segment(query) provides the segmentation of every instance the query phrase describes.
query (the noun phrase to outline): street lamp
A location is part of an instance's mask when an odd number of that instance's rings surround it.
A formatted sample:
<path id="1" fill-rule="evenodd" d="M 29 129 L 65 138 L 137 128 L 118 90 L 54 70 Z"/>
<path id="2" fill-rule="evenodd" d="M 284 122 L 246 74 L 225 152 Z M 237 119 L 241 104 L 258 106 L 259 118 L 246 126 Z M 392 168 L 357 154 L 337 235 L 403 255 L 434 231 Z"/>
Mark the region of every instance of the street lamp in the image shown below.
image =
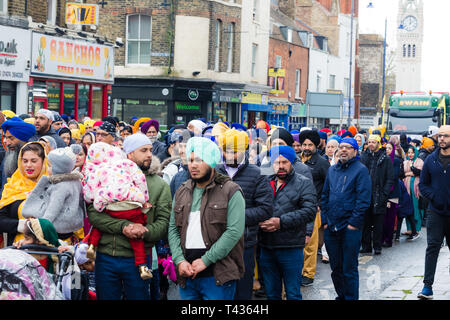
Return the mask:
<path id="1" fill-rule="evenodd" d="M 351 3 L 351 25 L 350 46 L 350 63 L 349 61 L 350 69 L 349 73 L 348 104 L 348 112 L 347 127 L 351 127 L 351 103 L 352 83 L 352 79 L 353 51 L 353 26 L 354 6 L 354 0 L 352 0 Z"/>

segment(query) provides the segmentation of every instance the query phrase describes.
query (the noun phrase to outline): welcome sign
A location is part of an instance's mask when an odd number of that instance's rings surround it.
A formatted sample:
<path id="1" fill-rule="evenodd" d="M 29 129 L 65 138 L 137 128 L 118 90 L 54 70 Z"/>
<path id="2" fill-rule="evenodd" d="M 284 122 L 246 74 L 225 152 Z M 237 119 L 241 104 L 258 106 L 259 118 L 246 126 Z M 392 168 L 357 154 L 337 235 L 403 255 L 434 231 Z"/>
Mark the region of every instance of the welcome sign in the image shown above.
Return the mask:
<path id="1" fill-rule="evenodd" d="M 30 58 L 30 46 L 31 32 L 28 30 L 3 26 L 0 26 L 0 80 L 26 82 L 29 80 L 29 72 L 27 68 Z"/>
<path id="2" fill-rule="evenodd" d="M 33 32 L 32 41 L 32 57 L 31 74 L 37 76 L 44 76 L 62 78 L 69 78 L 107 83 L 113 83 L 114 79 L 113 73 L 114 67 L 114 50 L 113 46 L 103 45 L 80 40 L 75 40 L 66 38 L 51 36 L 39 33 Z"/>

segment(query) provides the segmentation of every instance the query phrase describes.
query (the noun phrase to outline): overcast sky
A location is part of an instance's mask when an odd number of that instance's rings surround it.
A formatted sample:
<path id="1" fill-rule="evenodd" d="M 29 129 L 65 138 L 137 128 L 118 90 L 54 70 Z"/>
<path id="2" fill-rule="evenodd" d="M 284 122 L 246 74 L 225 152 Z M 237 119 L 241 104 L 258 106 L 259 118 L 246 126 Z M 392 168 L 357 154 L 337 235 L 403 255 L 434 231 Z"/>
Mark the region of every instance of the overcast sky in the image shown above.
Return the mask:
<path id="1" fill-rule="evenodd" d="M 448 40 L 448 28 L 450 8 L 450 0 L 424 0 L 424 36 L 422 70 L 422 86 L 421 90 L 446 91 L 450 91 L 450 61 L 448 60 L 450 43 Z M 378 33 L 384 37 L 385 27 L 385 18 L 388 22 L 387 35 L 388 45 L 392 48 L 396 49 L 396 34 L 397 24 L 398 0 L 360 0 L 359 21 L 359 33 Z M 366 8 L 371 1 L 374 8 Z"/>

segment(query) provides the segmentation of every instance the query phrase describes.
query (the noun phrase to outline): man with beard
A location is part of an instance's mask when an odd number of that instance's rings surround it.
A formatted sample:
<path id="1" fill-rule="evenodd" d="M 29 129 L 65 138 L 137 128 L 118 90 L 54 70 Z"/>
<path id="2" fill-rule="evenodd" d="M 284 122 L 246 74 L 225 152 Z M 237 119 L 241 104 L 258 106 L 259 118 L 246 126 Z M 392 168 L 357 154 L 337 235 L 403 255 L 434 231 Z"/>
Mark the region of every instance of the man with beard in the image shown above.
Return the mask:
<path id="1" fill-rule="evenodd" d="M 429 200 L 429 212 L 427 220 L 427 246 L 425 260 L 424 289 L 418 294 L 418 298 L 425 299 L 432 299 L 433 295 L 432 286 L 434 282 L 434 277 L 436 269 L 437 261 L 443 240 L 445 235 L 448 245 L 450 242 L 450 141 L 450 125 L 444 125 L 439 128 L 438 135 L 438 149 L 435 151 L 426 159 L 422 169 L 419 186 L 420 193 Z"/>
<path id="2" fill-rule="evenodd" d="M 394 169 L 393 162 L 387 154 L 386 149 L 381 146 L 381 137 L 375 134 L 371 134 L 368 140 L 368 149 L 362 153 L 361 162 L 368 168 L 371 179 L 372 185 L 371 205 L 365 215 L 364 225 L 362 237 L 362 246 L 361 253 L 372 253 L 372 247 L 376 256 L 381 254 L 382 246 L 382 238 L 384 218 L 387 206 L 388 198 L 395 181 L 394 174 Z"/>
<path id="3" fill-rule="evenodd" d="M 169 242 L 173 260 L 178 271 L 178 282 L 180 286 L 180 295 L 183 300 L 233 300 L 235 294 L 237 281 L 244 275 L 244 264 L 243 257 L 244 247 L 245 203 L 241 188 L 227 176 L 220 174 L 214 169 L 221 157 L 219 148 L 212 140 L 202 137 L 193 137 L 187 142 L 186 153 L 191 179 L 182 184 L 175 194 L 173 208 L 170 219 L 169 232 Z"/>
<path id="4" fill-rule="evenodd" d="M 230 129 L 223 134 L 220 139 L 220 145 L 222 149 L 225 163 L 217 166 L 216 170 L 220 173 L 229 177 L 240 186 L 244 194 L 245 202 L 245 221 L 244 244 L 244 255 L 245 273 L 243 278 L 238 281 L 235 300 L 251 300 L 252 298 L 255 263 L 255 253 L 259 223 L 269 219 L 272 215 L 272 210 L 273 194 L 267 176 L 261 175 L 260 168 L 255 165 L 249 164 L 248 157 L 246 151 L 248 147 L 249 138 L 246 132 Z"/>
<path id="5" fill-rule="evenodd" d="M 38 141 L 41 137 L 46 136 L 50 136 L 55 139 L 58 148 L 63 148 L 67 146 L 66 144 L 53 128 L 52 123 L 54 119 L 54 115 L 52 111 L 45 109 L 41 109 L 36 112 L 35 117 L 35 122 L 34 124 L 36 128 L 36 134 L 29 141 Z"/>
<path id="6" fill-rule="evenodd" d="M 6 149 L 5 155 L 1 164 L 1 172 L 2 181 L 0 189 L 0 194 L 7 181 L 17 169 L 17 163 L 20 150 L 25 143 L 27 143 L 30 138 L 36 134 L 36 130 L 34 125 L 25 122 L 18 117 L 14 117 L 2 123 L 1 128 L 3 132 L 2 138 Z"/>
<path id="7" fill-rule="evenodd" d="M 324 238 L 332 272 L 331 276 L 337 295 L 337 300 L 358 300 L 359 296 L 358 256 L 361 243 L 361 231 L 363 226 L 365 213 L 370 205 L 371 185 L 368 169 L 356 158 L 359 147 L 356 140 L 352 138 L 345 138 L 339 144 L 338 163 L 329 168 L 322 192 L 320 205 L 322 225 L 324 226 Z"/>
<path id="8" fill-rule="evenodd" d="M 299 136 L 299 141 L 302 147 L 302 152 L 300 155 L 301 162 L 308 166 L 311 171 L 313 182 L 316 190 L 317 200 L 317 204 L 319 204 L 322 190 L 330 164 L 326 159 L 319 154 L 320 150 L 319 149 L 321 142 L 320 132 L 313 130 L 303 130 Z M 317 255 L 319 247 L 319 235 L 321 227 L 320 210 L 318 207 L 314 222 L 315 223 L 308 225 L 306 243 L 304 251 L 304 255 L 305 261 L 303 271 L 303 277 L 302 286 L 309 286 L 313 285 L 315 275 L 317 266 Z"/>
<path id="9" fill-rule="evenodd" d="M 160 240 L 167 236 L 167 232 L 171 207 L 171 198 L 169 186 L 162 180 L 152 168 L 152 148 L 151 141 L 144 135 L 139 133 L 127 137 L 124 141 L 123 147 L 128 159 L 136 163 L 146 176 L 149 196 L 148 205 L 143 211 L 147 214 L 147 225 L 133 223 L 129 221 L 114 218 L 103 212 L 97 212 L 92 204 L 88 208 L 89 222 L 103 233 L 97 249 L 96 270 L 97 297 L 102 300 L 121 300 L 124 293 L 126 300 L 150 300 L 150 280 L 142 280 L 134 263 L 134 253 L 127 239 L 143 239 L 145 243 L 145 248 L 149 250 Z M 147 258 L 151 266 L 150 253 Z"/>
<path id="10" fill-rule="evenodd" d="M 166 159 L 170 157 L 170 153 L 169 155 L 166 150 L 166 145 L 162 142 L 158 140 L 159 128 L 159 122 L 156 120 L 151 119 L 143 124 L 142 124 L 141 128 L 141 132 L 147 136 L 152 142 L 153 148 L 153 155 L 157 156 L 160 160 L 162 162 Z"/>
<path id="11" fill-rule="evenodd" d="M 270 148 L 270 158 L 275 174 L 269 178 L 274 196 L 273 213 L 271 218 L 259 224 L 261 230 L 259 241 L 261 249 L 259 264 L 264 281 L 267 298 L 271 300 L 281 300 L 282 285 L 283 281 L 287 300 L 302 300 L 301 292 L 302 272 L 304 262 L 303 249 L 305 245 L 306 225 L 314 220 L 317 206 L 316 192 L 312 181 L 304 176 L 296 173 L 293 167 L 296 155 L 294 149 L 288 146 L 278 146 Z"/>

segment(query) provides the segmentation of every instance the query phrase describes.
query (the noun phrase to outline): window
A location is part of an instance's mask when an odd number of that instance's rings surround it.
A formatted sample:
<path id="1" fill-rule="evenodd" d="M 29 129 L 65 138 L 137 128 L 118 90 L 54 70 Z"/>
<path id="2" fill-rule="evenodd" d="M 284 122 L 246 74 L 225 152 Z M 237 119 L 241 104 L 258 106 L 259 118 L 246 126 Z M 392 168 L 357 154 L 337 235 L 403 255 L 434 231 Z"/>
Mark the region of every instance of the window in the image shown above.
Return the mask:
<path id="1" fill-rule="evenodd" d="M 335 85 L 336 75 L 332 75 L 332 73 L 329 77 L 329 89 L 335 89 Z"/>
<path id="2" fill-rule="evenodd" d="M 252 58 L 251 75 L 253 77 L 255 77 L 256 68 L 256 64 L 257 52 L 258 46 L 257 44 L 253 44 L 252 47 Z"/>
<path id="3" fill-rule="evenodd" d="M 411 45 L 408 45 L 408 57 L 411 57 Z"/>
<path id="4" fill-rule="evenodd" d="M 150 65 L 151 47 L 151 17 L 146 15 L 131 15 L 127 17 L 128 22 L 127 25 L 128 29 L 127 34 L 127 64 L 143 64 Z"/>
<path id="5" fill-rule="evenodd" d="M 0 0 L 0 14 L 7 14 L 8 5 L 8 1 L 6 0 Z"/>
<path id="6" fill-rule="evenodd" d="M 322 76 L 320 70 L 317 74 L 316 79 L 316 92 L 320 92 L 321 86 L 321 78 Z"/>
<path id="7" fill-rule="evenodd" d="M 228 48 L 227 67 L 227 72 L 232 72 L 233 62 L 233 55 L 234 35 L 234 23 L 230 23 L 228 27 Z"/>
<path id="8" fill-rule="evenodd" d="M 214 71 L 219 72 L 220 64 L 220 56 L 221 36 L 222 24 L 221 20 L 216 20 L 216 32 L 215 51 L 215 56 L 214 67 Z"/>
<path id="9" fill-rule="evenodd" d="M 414 43 L 412 50 L 412 55 L 415 59 L 416 55 L 416 46 Z"/>
<path id="10" fill-rule="evenodd" d="M 296 69 L 296 75 L 295 92 L 295 98 L 300 98 L 300 89 L 301 75 L 301 71 L 300 69 Z"/>
<path id="11" fill-rule="evenodd" d="M 277 55 L 275 55 L 275 68 L 277 69 L 281 69 L 282 67 L 282 57 Z"/>
<path id="12" fill-rule="evenodd" d="M 406 57 L 406 44 L 403 44 L 403 57 Z"/>
<path id="13" fill-rule="evenodd" d="M 55 25 L 56 21 L 56 14 L 57 0 L 47 0 L 47 24 L 51 25 Z"/>
<path id="14" fill-rule="evenodd" d="M 292 41 L 292 29 L 288 28 L 287 31 L 287 40 L 290 44 Z"/>
<path id="15" fill-rule="evenodd" d="M 346 42 L 347 46 L 345 47 L 348 48 L 344 51 L 346 51 L 346 56 L 349 56 L 350 54 L 350 47 L 351 41 L 350 43 L 351 39 L 350 34 L 351 33 L 347 32 Z"/>
<path id="16" fill-rule="evenodd" d="M 350 87 L 349 83 L 349 81 L 350 83 L 349 78 L 345 78 L 344 81 L 344 97 L 349 97 L 349 93 Z"/>

